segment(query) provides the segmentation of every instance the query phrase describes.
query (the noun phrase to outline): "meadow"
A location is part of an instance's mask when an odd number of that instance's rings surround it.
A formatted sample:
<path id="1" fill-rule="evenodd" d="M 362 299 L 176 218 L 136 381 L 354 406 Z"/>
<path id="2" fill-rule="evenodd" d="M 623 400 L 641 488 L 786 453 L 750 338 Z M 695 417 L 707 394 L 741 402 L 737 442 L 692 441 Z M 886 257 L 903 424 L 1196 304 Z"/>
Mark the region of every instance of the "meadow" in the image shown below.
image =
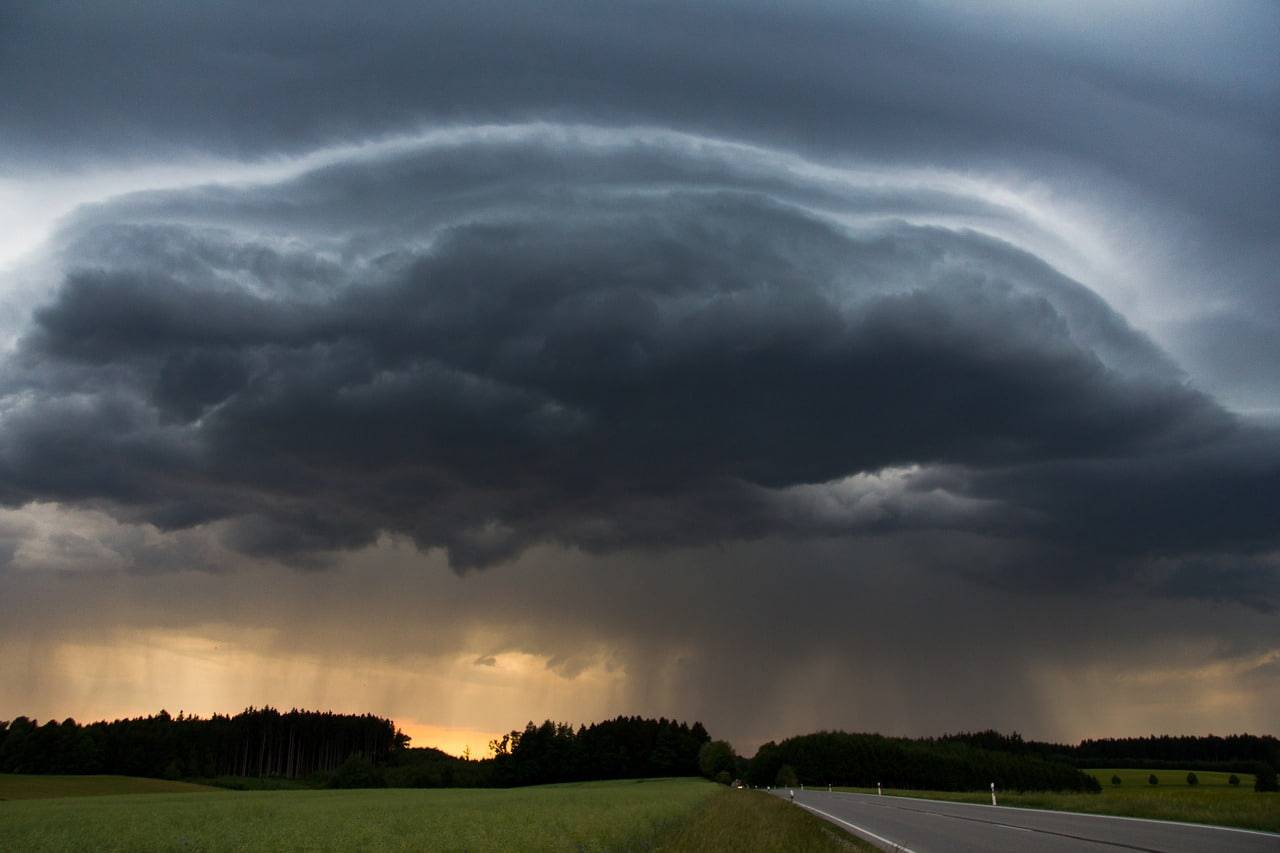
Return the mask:
<path id="1" fill-rule="evenodd" d="M 1186 781 L 1187 770 L 1088 769 L 1103 786 L 1100 794 L 1061 792 L 998 792 L 999 805 L 1201 823 L 1280 832 L 1280 793 L 1255 793 L 1253 775 L 1239 773 L 1240 786 L 1228 785 L 1228 773 L 1198 772 L 1199 785 L 1189 786 Z M 910 791 L 885 788 L 886 795 L 990 804 L 990 793 L 986 791 L 965 792 Z M 841 790 L 875 794 L 875 788 L 835 788 Z M 1161 783 L 1154 786 L 1146 781 L 1153 772 Z M 1119 786 L 1110 783 L 1113 775 L 1122 778 Z"/>
<path id="2" fill-rule="evenodd" d="M 671 853 L 750 849 L 764 851 L 858 851 L 872 849 L 833 826 L 761 792 L 732 790 L 700 779 L 685 779 L 594 782 L 509 789 L 386 789 L 286 791 L 213 791 L 187 786 L 195 791 L 24 799 L 0 803 L 0 850 L 47 851 L 216 851 L 249 849 L 276 851 L 498 851 L 667 851 Z M 113 777 L 122 790 L 132 790 L 144 780 Z M 97 788 L 109 787 L 108 777 L 98 777 Z M 33 777 L 12 777 L 20 783 Z"/>

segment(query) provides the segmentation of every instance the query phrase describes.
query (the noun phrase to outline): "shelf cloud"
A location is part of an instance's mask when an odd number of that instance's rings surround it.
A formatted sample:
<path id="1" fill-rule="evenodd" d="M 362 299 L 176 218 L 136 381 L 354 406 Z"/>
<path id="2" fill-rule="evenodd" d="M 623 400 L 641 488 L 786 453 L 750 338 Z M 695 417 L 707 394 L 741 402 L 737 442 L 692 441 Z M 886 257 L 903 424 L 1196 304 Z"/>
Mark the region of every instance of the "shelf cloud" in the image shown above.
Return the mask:
<path id="1" fill-rule="evenodd" d="M 781 734 L 738 700 L 784 682 L 812 691 L 834 672 L 847 683 L 827 696 L 856 710 L 787 718 L 795 726 L 892 727 L 857 699 L 859 678 L 888 694 L 906 728 L 985 726 L 992 711 L 961 679 L 975 670 L 948 650 L 922 667 L 961 700 L 949 715 L 910 710 L 934 689 L 903 673 L 927 650 L 910 641 L 873 666 L 852 654 L 893 619 L 913 633 L 968 622 L 947 612 L 966 595 L 1012 627 L 974 641 L 1011 676 L 999 693 L 1038 736 L 1088 735 L 1080 715 L 1055 716 L 1034 698 L 1054 678 L 1139 665 L 1178 614 L 1205 607 L 1223 620 L 1210 658 L 1247 662 L 1275 651 L 1255 633 L 1280 607 L 1280 352 L 1276 288 L 1280 77 L 1274 7 L 1247 3 L 1230 20 L 1200 6 L 1155 29 L 1130 10 L 1085 33 L 1048 10 L 877 5 L 619 4 L 605 16 L 565 2 L 533 9 L 413 4 L 380 9 L 139 5 L 131 14 L 21 3 L 0 31 L 6 88 L 0 178 L 4 222 L 34 236 L 3 259 L 0 373 L 0 581 L 71 635 L 80 630 L 49 601 L 83 604 L 106 576 L 133 590 L 84 625 L 172 630 L 167 607 L 206 631 L 261 628 L 235 602 L 262 577 L 308 596 L 341 633 L 362 623 L 325 592 L 374 576 L 425 589 L 408 597 L 435 615 L 419 625 L 375 579 L 368 594 L 432 660 L 415 666 L 504 677 L 510 660 L 544 660 L 549 679 L 622 678 L 613 696 L 707 717 L 748 740 Z M 1045 647 L 1026 607 L 1105 631 L 1123 607 L 1154 608 L 1135 622 L 1133 659 L 1091 641 L 1070 653 Z M 689 583 L 718 604 L 631 617 L 616 601 L 648 585 L 669 592 Z M 1280 682 L 1243 663 L 1251 686 L 1231 701 L 1247 725 Z M 356 656 L 412 669 L 395 637 L 374 629 Z M 786 638 L 781 605 L 822 614 L 809 646 Z M 271 629 L 305 638 L 279 654 L 329 649 L 289 608 Z M 845 633 L 831 598 L 890 602 Z M 741 651 L 762 663 L 736 686 L 716 673 Z M 520 589 L 522 606 L 482 604 L 495 584 Z M 464 715 L 410 711 L 422 723 L 475 727 Z M 903 584 L 937 584 L 951 596 L 911 599 Z M 453 597 L 459 612 L 443 621 L 432 597 Z M 0 639 L 34 629 L 16 614 Z M 1203 708 L 1182 724 L 1211 725 Z"/>

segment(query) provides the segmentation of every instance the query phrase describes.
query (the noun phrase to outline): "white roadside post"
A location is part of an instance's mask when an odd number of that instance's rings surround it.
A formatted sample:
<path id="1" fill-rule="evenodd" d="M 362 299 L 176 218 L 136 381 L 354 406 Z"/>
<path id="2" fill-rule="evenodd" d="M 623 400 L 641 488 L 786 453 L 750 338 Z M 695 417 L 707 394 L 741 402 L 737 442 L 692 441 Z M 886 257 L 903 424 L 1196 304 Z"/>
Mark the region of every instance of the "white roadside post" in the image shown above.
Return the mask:
<path id="1" fill-rule="evenodd" d="M 992 805 L 995 806 L 997 805 L 996 794 L 996 787 L 993 781 L 990 786 L 991 788 L 991 793 Z"/>
<path id="2" fill-rule="evenodd" d="M 878 795 L 882 795 L 882 790 L 881 783 L 877 781 L 877 789 Z"/>
<path id="3" fill-rule="evenodd" d="M 832 790 L 832 786 L 829 782 L 828 788 L 828 792 L 831 792 Z"/>

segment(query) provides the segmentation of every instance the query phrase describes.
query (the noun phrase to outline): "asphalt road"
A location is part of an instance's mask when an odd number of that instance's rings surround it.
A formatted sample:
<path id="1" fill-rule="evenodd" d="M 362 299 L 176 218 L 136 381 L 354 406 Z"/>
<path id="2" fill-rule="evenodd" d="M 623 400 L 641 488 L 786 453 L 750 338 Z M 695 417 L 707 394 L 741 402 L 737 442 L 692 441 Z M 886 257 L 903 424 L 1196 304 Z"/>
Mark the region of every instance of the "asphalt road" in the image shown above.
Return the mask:
<path id="1" fill-rule="evenodd" d="M 795 789 L 795 803 L 888 851 L 907 853 L 1062 853 L 1066 851 L 1187 853 L 1280 853 L 1280 835 L 1179 823 L 945 802 L 908 798 Z M 788 789 L 775 789 L 773 793 L 787 799 Z"/>

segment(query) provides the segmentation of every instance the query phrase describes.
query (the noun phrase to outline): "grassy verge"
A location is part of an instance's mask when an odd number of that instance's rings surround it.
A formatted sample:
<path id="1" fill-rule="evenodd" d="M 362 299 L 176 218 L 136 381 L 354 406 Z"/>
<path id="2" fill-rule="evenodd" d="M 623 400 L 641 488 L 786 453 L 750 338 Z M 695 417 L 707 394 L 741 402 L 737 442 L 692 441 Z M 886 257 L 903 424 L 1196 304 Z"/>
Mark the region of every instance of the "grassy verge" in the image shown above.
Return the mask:
<path id="1" fill-rule="evenodd" d="M 210 792 L 218 790 L 204 785 L 183 782 L 114 775 L 29 775 L 0 773 L 0 800 L 18 800 L 134 794 L 188 793 Z"/>
<path id="2" fill-rule="evenodd" d="M 509 789 L 259 791 L 111 796 L 0 802 L 0 850 L 45 851 L 234 851 L 462 851 L 645 851 L 655 849 L 699 811 L 699 807 L 725 789 L 700 779 L 608 782 Z"/>
<path id="3" fill-rule="evenodd" d="M 872 851 L 877 849 L 836 826 L 776 797 L 758 791 L 722 789 L 714 794 L 657 848 L 664 853 L 714 853 L 718 851 L 752 851 L 758 853 L 834 853 L 838 851 Z"/>
<path id="4" fill-rule="evenodd" d="M 1044 792 L 999 793 L 999 805 L 1189 822 L 1280 832 L 1280 794 L 1255 792 L 1241 783 L 1240 788 L 1218 785 L 1186 786 L 1183 772 L 1184 785 L 1162 784 L 1158 786 L 1123 784 L 1114 788 L 1107 783 L 1101 794 Z M 885 789 L 886 795 L 989 804 L 990 792 L 941 792 L 894 790 Z M 875 794 L 875 788 L 836 788 L 835 790 Z M 1166 772 L 1172 782 L 1176 771 L 1157 771 L 1157 776 Z M 1143 781 L 1150 771 L 1132 771 L 1141 772 Z M 1106 780 L 1115 772 L 1106 770 Z"/>

